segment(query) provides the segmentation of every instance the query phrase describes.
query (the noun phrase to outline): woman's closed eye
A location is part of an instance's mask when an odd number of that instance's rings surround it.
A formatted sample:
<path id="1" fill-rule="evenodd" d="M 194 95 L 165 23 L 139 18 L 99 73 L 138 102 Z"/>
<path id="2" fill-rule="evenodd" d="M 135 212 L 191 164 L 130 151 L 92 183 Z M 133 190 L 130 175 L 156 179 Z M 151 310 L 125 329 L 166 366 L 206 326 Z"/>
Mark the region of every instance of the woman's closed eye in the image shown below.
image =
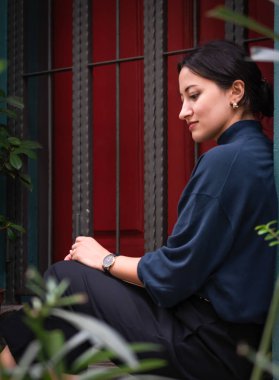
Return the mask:
<path id="1" fill-rule="evenodd" d="M 198 93 L 192 93 L 194 94 L 189 94 L 189 97 L 190 99 L 195 101 L 196 100 L 197 100 L 200 94 Z"/>

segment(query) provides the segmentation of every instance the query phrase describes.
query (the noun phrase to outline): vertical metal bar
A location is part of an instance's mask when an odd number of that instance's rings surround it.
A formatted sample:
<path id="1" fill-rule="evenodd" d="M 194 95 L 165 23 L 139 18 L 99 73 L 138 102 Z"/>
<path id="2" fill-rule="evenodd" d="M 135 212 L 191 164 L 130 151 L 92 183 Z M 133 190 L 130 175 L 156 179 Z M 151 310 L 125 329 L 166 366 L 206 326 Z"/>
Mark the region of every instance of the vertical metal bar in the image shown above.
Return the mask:
<path id="1" fill-rule="evenodd" d="M 144 182 L 145 186 L 144 193 L 144 217 L 145 221 L 144 225 L 145 247 L 145 251 L 150 251 L 156 248 L 156 215 L 156 197 L 155 174 L 155 98 L 155 80 L 154 76 L 155 68 L 155 7 L 154 0 L 145 0 L 144 3 Z"/>
<path id="2" fill-rule="evenodd" d="M 77 234 L 88 235 L 92 235 L 92 222 L 93 218 L 92 197 L 92 131 L 91 108 L 91 77 L 88 65 L 91 54 L 91 44 L 90 37 L 91 33 L 90 26 L 90 18 L 91 14 L 90 5 L 91 1 L 79 0 L 73 0 L 73 95 L 72 97 L 73 111 L 73 177 L 72 181 L 73 199 L 72 219 L 73 227 L 73 239 Z"/>
<path id="3" fill-rule="evenodd" d="M 198 31 L 198 0 L 193 0 L 193 46 L 196 48 L 199 42 Z M 195 164 L 197 163 L 199 155 L 199 144 L 196 142 L 194 142 L 194 160 Z"/>
<path id="4" fill-rule="evenodd" d="M 199 41 L 198 34 L 198 0 L 193 0 L 193 45 L 195 48 L 198 44 L 198 39 Z"/>
<path id="5" fill-rule="evenodd" d="M 231 41 L 235 40 L 234 39 L 234 29 L 235 25 L 233 23 L 225 22 L 225 38 Z M 230 10 L 234 10 L 235 6 L 235 1 L 233 0 L 225 0 L 225 5 L 226 7 L 232 9 Z"/>
<path id="6" fill-rule="evenodd" d="M 72 118 L 73 122 L 72 129 L 73 149 L 72 154 L 73 158 L 72 191 L 73 195 L 72 198 L 73 206 L 72 204 L 73 238 L 80 234 L 80 224 L 76 217 L 80 215 L 81 207 L 81 200 L 80 196 L 81 192 L 80 185 L 81 180 L 80 157 L 80 147 L 81 143 L 80 128 L 81 121 L 80 108 L 81 99 L 80 59 L 80 17 L 80 4 L 78 0 L 73 0 L 73 46 L 72 50 L 73 60 L 73 87 L 72 91 L 73 95 L 73 99 L 72 103 L 73 113 Z"/>
<path id="7" fill-rule="evenodd" d="M 144 113 L 144 125 L 145 195 L 145 249 L 149 251 L 153 250 L 160 246 L 164 243 L 167 232 L 167 138 L 166 111 L 166 67 L 163 52 L 165 51 L 166 35 L 165 21 L 166 15 L 166 1 L 160 0 L 144 0 L 144 102 L 145 106 Z"/>
<path id="8" fill-rule="evenodd" d="M 242 45 L 246 37 L 247 37 L 248 29 L 238 25 L 235 25 L 234 32 L 234 40 L 237 44 Z M 248 5 L 246 0 L 235 0 L 235 9 L 238 13 L 247 14 L 247 7 Z"/>
<path id="9" fill-rule="evenodd" d="M 228 22 L 226 22 L 225 25 L 225 38 L 229 40 L 233 41 L 239 44 L 242 44 L 245 38 L 245 34 L 246 32 L 244 27 Z M 225 0 L 225 6 L 231 9 L 240 13 L 246 14 L 247 10 L 246 8 L 247 6 L 247 1 L 245 0 Z"/>
<path id="10" fill-rule="evenodd" d="M 163 54 L 166 49 L 167 35 L 166 28 L 167 3 L 165 0 L 155 1 L 156 13 L 156 20 L 155 27 L 156 31 L 155 70 L 155 79 L 156 83 L 155 88 L 155 111 L 156 149 L 156 248 L 162 246 L 165 242 L 167 235 L 167 228 L 168 222 L 167 218 L 168 208 L 168 197 L 167 193 L 168 187 L 168 165 L 167 142 L 168 133 L 167 122 L 167 97 L 166 99 L 167 90 L 166 59 Z"/>
<path id="11" fill-rule="evenodd" d="M 48 227 L 47 236 L 47 245 L 48 243 L 47 252 L 47 266 L 51 265 L 52 255 L 52 173 L 52 137 L 52 111 L 53 113 L 52 104 L 52 79 L 51 74 L 48 74 L 48 127 L 48 191 L 47 195 L 48 199 L 48 217 L 47 223 Z M 52 0 L 48 0 L 48 63 L 47 65 L 49 71 L 52 67 Z"/>
<path id="12" fill-rule="evenodd" d="M 116 253 L 120 253 L 120 179 L 121 171 L 120 173 L 121 168 L 120 157 L 120 64 L 118 61 L 116 64 Z M 119 59 L 120 51 L 120 27 L 119 23 L 120 21 L 120 17 L 119 0 L 116 0 L 116 59 Z"/>

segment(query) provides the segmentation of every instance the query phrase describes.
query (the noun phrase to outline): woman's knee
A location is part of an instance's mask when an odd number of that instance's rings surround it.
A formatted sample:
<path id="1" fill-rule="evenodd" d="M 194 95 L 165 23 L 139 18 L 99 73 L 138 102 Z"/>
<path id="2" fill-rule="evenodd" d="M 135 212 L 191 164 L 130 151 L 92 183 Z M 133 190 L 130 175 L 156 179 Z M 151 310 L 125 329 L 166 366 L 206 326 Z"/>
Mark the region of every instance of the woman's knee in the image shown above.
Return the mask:
<path id="1" fill-rule="evenodd" d="M 61 266 L 62 266 L 67 262 L 61 261 L 56 263 L 55 263 L 50 266 L 45 272 L 44 275 L 44 279 L 46 280 L 50 277 L 55 278 L 59 277 L 59 273 L 60 273 Z"/>

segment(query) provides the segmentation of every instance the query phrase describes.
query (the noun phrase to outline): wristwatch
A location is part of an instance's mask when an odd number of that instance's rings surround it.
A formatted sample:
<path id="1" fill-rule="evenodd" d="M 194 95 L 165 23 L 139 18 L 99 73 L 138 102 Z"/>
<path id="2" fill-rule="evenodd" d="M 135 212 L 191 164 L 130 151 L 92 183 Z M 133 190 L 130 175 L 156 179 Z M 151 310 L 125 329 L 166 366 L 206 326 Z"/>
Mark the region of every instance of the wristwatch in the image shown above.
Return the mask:
<path id="1" fill-rule="evenodd" d="M 116 259 L 116 254 L 115 254 L 112 253 L 108 255 L 104 257 L 102 267 L 103 265 L 103 268 L 105 272 L 109 272 Z"/>

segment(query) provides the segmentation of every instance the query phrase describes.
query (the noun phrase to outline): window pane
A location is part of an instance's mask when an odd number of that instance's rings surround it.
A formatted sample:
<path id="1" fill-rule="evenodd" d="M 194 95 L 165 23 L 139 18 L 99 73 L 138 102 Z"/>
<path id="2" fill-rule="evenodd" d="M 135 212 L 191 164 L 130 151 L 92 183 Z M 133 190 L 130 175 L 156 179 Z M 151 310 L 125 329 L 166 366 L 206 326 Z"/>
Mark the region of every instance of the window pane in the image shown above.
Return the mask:
<path id="1" fill-rule="evenodd" d="M 190 48 L 193 46 L 193 0 L 168 0 L 168 11 L 167 15 L 168 19 L 168 31 L 167 35 L 168 41 L 168 51 Z"/>
<path id="2" fill-rule="evenodd" d="M 107 0 L 103 1 L 97 0 L 92 0 L 92 27 L 93 39 L 92 37 L 93 44 L 92 48 L 93 56 L 93 62 L 100 61 L 110 60 L 115 59 L 116 55 L 116 0 Z"/>
<path id="3" fill-rule="evenodd" d="M 137 256 L 143 254 L 143 129 L 143 62 L 131 62 L 120 65 L 120 160 L 121 164 L 120 195 L 120 217 L 121 253 Z M 93 70 L 93 173 L 94 192 L 93 196 L 94 234 L 109 250 L 115 250 L 116 210 L 116 68 L 114 64 L 109 66 L 98 67 Z"/>
<path id="4" fill-rule="evenodd" d="M 224 5 L 225 1 L 215 0 L 209 0 L 205 1 L 200 1 L 198 26 L 199 24 L 199 43 L 201 44 L 211 40 L 218 39 L 223 39 L 225 35 L 225 22 L 221 20 L 207 16 L 207 12 L 220 5 Z"/>
<path id="5" fill-rule="evenodd" d="M 63 73 L 55 74 L 53 78 L 53 116 L 53 129 L 54 133 L 53 140 L 53 252 L 55 261 L 63 259 L 68 252 L 72 242 L 72 73 Z"/>
<path id="6" fill-rule="evenodd" d="M 143 0 L 121 0 L 120 3 L 120 57 L 123 58 L 132 57 L 140 55 L 143 55 Z"/>
<path id="7" fill-rule="evenodd" d="M 64 67 L 68 67 L 72 66 L 72 0 L 54 0 L 53 3 L 53 32 L 52 36 L 53 46 L 53 67 L 56 68 Z"/>
<path id="8" fill-rule="evenodd" d="M 121 151 L 121 230 L 143 232 L 143 139 L 143 62 L 129 62 L 121 65 L 120 76 L 121 80 L 120 97 L 120 123 L 121 141 L 120 145 Z"/>
<path id="9" fill-rule="evenodd" d="M 48 66 L 48 16 L 49 12 L 48 7 L 48 2 L 46 1 L 29 0 L 24 2 L 24 27 L 25 37 L 24 41 L 25 47 L 25 63 L 24 72 L 30 72 L 47 70 Z"/>
<path id="10" fill-rule="evenodd" d="M 48 250 L 48 213 L 49 209 L 48 198 L 48 194 L 49 180 L 47 175 L 49 168 L 48 123 L 48 80 L 47 76 L 29 78 L 26 84 L 26 92 L 27 96 L 25 106 L 25 132 L 28 139 L 32 139 L 38 141 L 42 145 L 42 149 L 37 151 L 38 156 L 38 160 L 29 160 L 28 166 L 28 170 L 32 180 L 33 187 L 33 191 L 27 193 L 28 200 L 27 204 L 28 210 L 28 224 L 27 228 L 28 246 L 28 263 L 45 269 L 46 265 Z"/>

